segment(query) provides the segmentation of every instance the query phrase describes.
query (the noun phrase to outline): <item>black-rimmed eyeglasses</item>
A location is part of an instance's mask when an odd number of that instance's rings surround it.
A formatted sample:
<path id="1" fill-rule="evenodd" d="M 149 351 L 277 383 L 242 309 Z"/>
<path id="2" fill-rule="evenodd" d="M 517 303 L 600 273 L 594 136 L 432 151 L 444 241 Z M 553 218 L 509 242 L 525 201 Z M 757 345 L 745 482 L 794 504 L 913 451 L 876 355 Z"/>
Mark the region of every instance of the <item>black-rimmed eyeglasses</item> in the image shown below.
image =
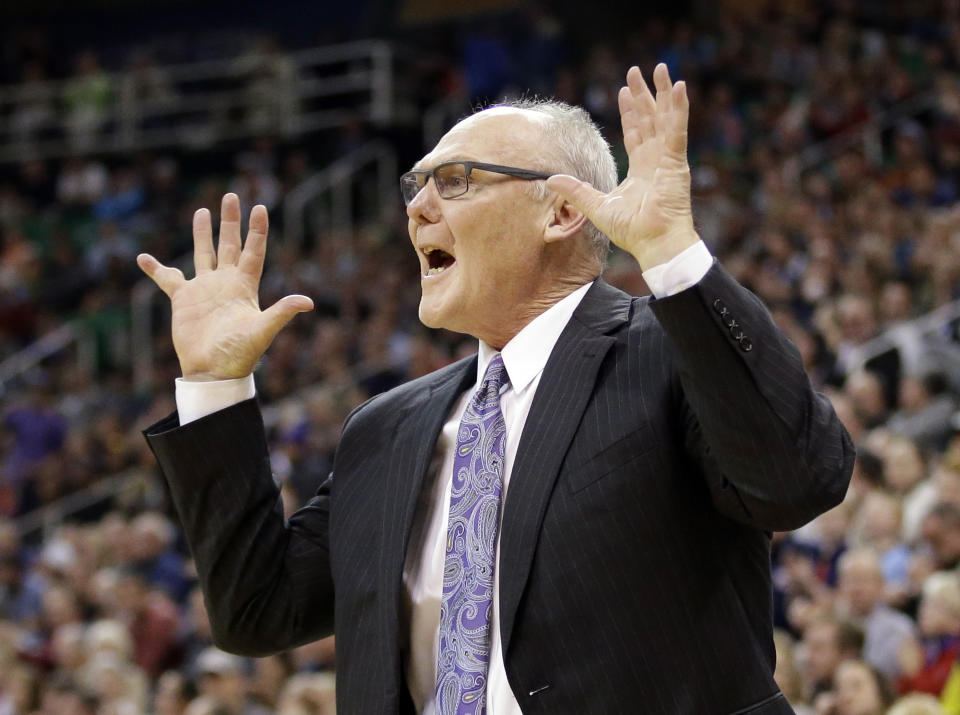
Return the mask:
<path id="1" fill-rule="evenodd" d="M 432 176 L 440 198 L 449 199 L 459 197 L 468 191 L 470 174 L 473 169 L 477 169 L 506 175 L 525 180 L 540 180 L 549 178 L 551 174 L 522 169 L 514 167 L 471 161 L 453 161 L 439 164 L 431 170 L 408 171 L 400 177 L 401 191 L 405 205 L 409 205 Z"/>

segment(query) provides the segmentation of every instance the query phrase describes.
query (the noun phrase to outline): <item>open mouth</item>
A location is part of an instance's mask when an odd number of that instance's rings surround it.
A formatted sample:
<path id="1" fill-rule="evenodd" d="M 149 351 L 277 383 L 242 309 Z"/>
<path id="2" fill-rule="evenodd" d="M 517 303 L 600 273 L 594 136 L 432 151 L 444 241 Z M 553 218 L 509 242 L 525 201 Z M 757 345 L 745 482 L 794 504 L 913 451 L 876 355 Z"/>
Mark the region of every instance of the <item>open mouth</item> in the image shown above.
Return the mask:
<path id="1" fill-rule="evenodd" d="M 441 249 L 429 247 L 424 247 L 423 252 L 427 259 L 429 265 L 425 276 L 433 276 L 438 275 L 443 272 L 455 263 L 455 258 Z"/>

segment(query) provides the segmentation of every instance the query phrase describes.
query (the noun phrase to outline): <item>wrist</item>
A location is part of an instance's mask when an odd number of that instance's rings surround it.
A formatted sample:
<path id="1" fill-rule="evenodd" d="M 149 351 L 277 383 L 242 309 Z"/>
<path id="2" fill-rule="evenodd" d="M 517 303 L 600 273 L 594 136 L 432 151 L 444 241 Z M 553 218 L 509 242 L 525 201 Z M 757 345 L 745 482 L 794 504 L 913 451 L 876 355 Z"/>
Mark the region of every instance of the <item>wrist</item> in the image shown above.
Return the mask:
<path id="1" fill-rule="evenodd" d="M 205 372 L 203 373 L 189 373 L 183 372 L 181 379 L 186 382 L 219 382 L 233 380 L 240 380 L 245 379 L 249 375 L 219 375 Z"/>
<path id="2" fill-rule="evenodd" d="M 700 237 L 692 227 L 678 231 L 666 233 L 658 237 L 642 241 L 631 253 L 643 271 L 666 264 L 689 248 L 695 245 L 700 241 Z"/>

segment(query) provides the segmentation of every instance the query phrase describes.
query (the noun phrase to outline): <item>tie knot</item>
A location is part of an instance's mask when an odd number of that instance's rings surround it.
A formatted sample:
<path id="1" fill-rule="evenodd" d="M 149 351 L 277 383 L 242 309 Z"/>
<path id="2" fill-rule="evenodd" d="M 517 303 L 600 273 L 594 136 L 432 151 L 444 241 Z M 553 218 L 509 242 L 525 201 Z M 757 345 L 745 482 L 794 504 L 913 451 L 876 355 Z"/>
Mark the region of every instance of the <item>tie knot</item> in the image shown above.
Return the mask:
<path id="1" fill-rule="evenodd" d="M 490 361 L 481 385 L 480 392 L 485 395 L 493 395 L 498 396 L 503 385 L 509 382 L 509 378 L 501 354 L 499 353 Z"/>

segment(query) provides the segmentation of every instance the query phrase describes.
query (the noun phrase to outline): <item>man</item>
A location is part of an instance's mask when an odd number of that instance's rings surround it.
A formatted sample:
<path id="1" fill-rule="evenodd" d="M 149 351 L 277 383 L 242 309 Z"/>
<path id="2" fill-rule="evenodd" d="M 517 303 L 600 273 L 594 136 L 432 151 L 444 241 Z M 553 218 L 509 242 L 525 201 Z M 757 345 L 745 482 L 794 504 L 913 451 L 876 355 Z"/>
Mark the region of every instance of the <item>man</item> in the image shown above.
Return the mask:
<path id="1" fill-rule="evenodd" d="M 843 660 L 861 658 L 865 636 L 860 628 L 850 623 L 833 617 L 821 617 L 809 625 L 803 632 L 803 644 L 806 650 L 806 679 L 810 689 L 808 700 L 812 701 L 817 696 L 832 689 L 836 670 Z"/>
<path id="2" fill-rule="evenodd" d="M 267 715 L 268 710 L 255 702 L 249 695 L 248 677 L 245 672 L 243 660 L 237 656 L 226 653 L 216 648 L 208 648 L 199 655 L 196 664 L 196 679 L 200 696 L 208 698 L 213 701 L 228 715 Z"/>
<path id="3" fill-rule="evenodd" d="M 947 501 L 939 501 L 925 516 L 922 523 L 922 540 L 929 545 L 937 570 L 952 570 L 960 567 L 960 505 Z"/>
<path id="4" fill-rule="evenodd" d="M 899 654 L 904 644 L 912 641 L 915 633 L 913 622 L 908 616 L 883 604 L 883 597 L 885 584 L 879 556 L 870 548 L 858 548 L 846 552 L 841 558 L 839 564 L 839 591 L 842 609 L 863 628 L 865 636 L 862 658 L 892 680 L 900 675 Z"/>
<path id="5" fill-rule="evenodd" d="M 618 96 L 630 166 L 626 180 L 617 187 L 609 148 L 583 111 L 559 103 L 493 108 L 461 121 L 402 180 L 410 236 L 421 264 L 421 321 L 479 337 L 479 354 L 367 401 L 345 421 L 331 476 L 310 503 L 284 523 L 269 469 L 261 421 L 248 375 L 274 334 L 311 300 L 291 295 L 261 313 L 255 296 L 265 249 L 266 211 L 256 206 L 242 251 L 236 197 L 224 198 L 218 251 L 215 255 L 208 212 L 195 217 L 195 280 L 144 255 L 139 264 L 172 299 L 174 341 L 185 377 L 177 385 L 179 412 L 147 430 L 193 548 L 218 644 L 235 652 L 261 656 L 336 632 L 338 709 L 348 713 L 790 713 L 774 682 L 768 532 L 795 528 L 841 500 L 852 468 L 853 448 L 826 400 L 812 392 L 795 348 L 778 332 L 761 304 L 714 263 L 693 228 L 686 148 L 688 103 L 685 86 L 657 66 L 655 99 L 635 66 Z M 636 257 L 658 300 L 633 298 L 600 281 L 605 235 Z"/>

